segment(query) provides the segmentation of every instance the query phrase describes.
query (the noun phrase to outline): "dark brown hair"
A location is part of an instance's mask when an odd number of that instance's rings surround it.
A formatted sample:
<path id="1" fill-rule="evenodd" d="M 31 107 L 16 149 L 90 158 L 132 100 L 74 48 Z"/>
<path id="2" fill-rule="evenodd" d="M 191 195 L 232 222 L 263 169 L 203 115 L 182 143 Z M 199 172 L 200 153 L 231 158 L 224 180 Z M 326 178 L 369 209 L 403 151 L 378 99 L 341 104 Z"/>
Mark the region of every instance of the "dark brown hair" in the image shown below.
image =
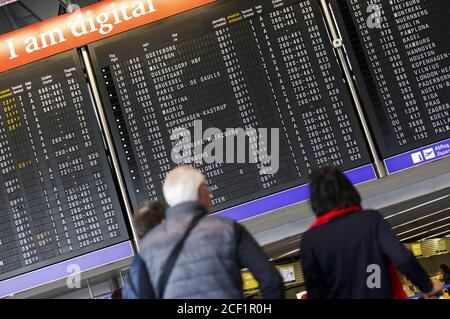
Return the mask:
<path id="1" fill-rule="evenodd" d="M 122 289 L 120 288 L 115 290 L 114 290 L 112 294 L 111 295 L 111 299 L 123 299 L 122 296 Z"/>
<path id="2" fill-rule="evenodd" d="M 331 210 L 343 208 L 361 204 L 361 198 L 358 192 L 346 176 L 336 166 L 328 166 L 316 169 L 310 174 L 310 183 L 311 207 L 315 214 L 319 216 L 324 214 Z"/>
<path id="3" fill-rule="evenodd" d="M 449 266 L 445 264 L 441 264 L 440 267 L 440 268 L 444 274 L 445 273 L 446 275 L 450 275 L 450 270 Z"/>
<path id="4" fill-rule="evenodd" d="M 134 215 L 134 223 L 137 235 L 138 235 L 139 239 L 143 238 L 150 230 L 162 222 L 165 218 L 165 213 L 167 206 L 165 203 L 153 203 L 149 201 L 144 201 L 137 209 Z"/>

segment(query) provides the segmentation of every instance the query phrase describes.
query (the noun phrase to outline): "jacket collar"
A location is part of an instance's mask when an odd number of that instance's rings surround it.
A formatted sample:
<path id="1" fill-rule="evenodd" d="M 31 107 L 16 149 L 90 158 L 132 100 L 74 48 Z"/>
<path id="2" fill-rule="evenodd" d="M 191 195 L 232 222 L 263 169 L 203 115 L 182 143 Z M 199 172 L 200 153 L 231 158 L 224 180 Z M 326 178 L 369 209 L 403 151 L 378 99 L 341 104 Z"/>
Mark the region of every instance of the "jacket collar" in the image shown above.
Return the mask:
<path id="1" fill-rule="evenodd" d="M 311 225 L 310 224 L 309 230 L 316 228 L 322 225 L 326 224 L 339 217 L 342 216 L 361 211 L 362 207 L 359 205 L 356 205 L 352 206 L 338 209 L 334 209 L 322 215 L 317 217 L 316 221 Z"/>
<path id="2" fill-rule="evenodd" d="M 197 202 L 185 202 L 168 208 L 166 211 L 166 218 L 174 218 L 172 217 L 183 215 L 187 215 L 208 214 L 208 211 L 201 205 Z"/>

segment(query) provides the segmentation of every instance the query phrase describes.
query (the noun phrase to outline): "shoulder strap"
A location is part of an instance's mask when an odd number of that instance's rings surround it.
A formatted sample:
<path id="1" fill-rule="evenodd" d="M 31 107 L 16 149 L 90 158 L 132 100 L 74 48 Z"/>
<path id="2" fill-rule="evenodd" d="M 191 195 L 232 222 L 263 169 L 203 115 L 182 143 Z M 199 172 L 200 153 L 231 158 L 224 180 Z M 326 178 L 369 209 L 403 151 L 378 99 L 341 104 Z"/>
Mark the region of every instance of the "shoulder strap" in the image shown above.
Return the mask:
<path id="1" fill-rule="evenodd" d="M 203 212 L 197 214 L 192 220 L 182 237 L 175 246 L 171 252 L 167 260 L 162 274 L 159 279 L 158 284 L 158 290 L 160 299 L 162 299 L 164 295 L 165 289 L 169 278 L 172 272 L 174 266 L 177 260 L 186 240 L 193 229 L 204 216 Z"/>

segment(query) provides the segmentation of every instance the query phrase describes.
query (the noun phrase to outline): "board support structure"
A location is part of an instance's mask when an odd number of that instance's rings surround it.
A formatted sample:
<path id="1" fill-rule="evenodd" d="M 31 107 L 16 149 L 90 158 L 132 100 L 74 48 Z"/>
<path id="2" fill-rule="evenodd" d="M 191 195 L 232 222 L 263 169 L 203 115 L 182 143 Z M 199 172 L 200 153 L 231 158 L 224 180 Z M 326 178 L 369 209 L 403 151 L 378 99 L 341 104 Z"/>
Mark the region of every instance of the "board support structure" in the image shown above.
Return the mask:
<path id="1" fill-rule="evenodd" d="M 120 192 L 130 224 L 133 237 L 133 241 L 136 251 L 139 251 L 139 245 L 137 233 L 133 221 L 133 211 L 128 194 L 122 170 L 121 170 L 116 148 L 114 144 L 111 132 L 107 121 L 106 114 L 97 83 L 89 53 L 86 47 L 81 47 L 81 54 L 86 71 L 87 79 L 90 85 L 90 89 L 91 89 L 95 107 L 103 130 L 105 139 L 109 152 L 116 179 L 117 179 Z"/>
<path id="2" fill-rule="evenodd" d="M 345 53 L 343 41 L 339 35 L 337 27 L 332 17 L 329 5 L 328 0 L 321 0 L 321 5 L 327 26 L 330 33 L 332 44 L 337 54 L 341 66 L 344 73 L 345 79 L 350 90 L 350 94 L 354 102 L 358 117 L 362 126 L 363 133 L 366 139 L 370 154 L 373 159 L 374 168 L 379 179 L 387 176 L 387 171 L 385 165 L 378 152 L 373 135 L 371 131 L 358 94 L 347 58 Z"/>

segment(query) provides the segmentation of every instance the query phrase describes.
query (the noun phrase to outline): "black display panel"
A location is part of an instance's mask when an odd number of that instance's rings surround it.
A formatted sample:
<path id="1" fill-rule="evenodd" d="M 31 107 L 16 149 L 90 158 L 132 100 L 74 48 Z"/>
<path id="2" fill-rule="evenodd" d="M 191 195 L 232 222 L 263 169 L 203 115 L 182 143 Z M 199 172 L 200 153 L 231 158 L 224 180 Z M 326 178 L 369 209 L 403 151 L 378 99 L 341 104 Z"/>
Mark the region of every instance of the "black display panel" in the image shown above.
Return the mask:
<path id="1" fill-rule="evenodd" d="M 0 74 L 0 218 L 0 280 L 12 277 L 121 242 L 129 238 L 106 154 L 102 137 L 91 100 L 78 53 L 74 50 Z"/>
<path id="2" fill-rule="evenodd" d="M 368 1 L 346 0 L 332 0 L 330 3 L 336 18 L 356 79 L 356 83 L 382 155 L 385 158 L 425 146 L 450 138 L 450 40 L 448 34 L 450 26 L 450 0 L 376 0 Z"/>
<path id="3" fill-rule="evenodd" d="M 353 106 L 326 29 L 318 1 L 254 1 L 226 0 L 213 3 L 89 45 L 90 52 L 115 142 L 118 146 L 121 163 L 134 206 L 145 199 L 163 201 L 162 183 L 166 173 L 176 165 L 171 159 L 172 142 L 169 136 L 175 127 L 188 126 L 196 119 L 203 120 L 203 130 L 214 126 L 224 132 L 228 128 L 280 128 L 280 164 L 277 174 L 261 175 L 257 164 L 204 164 L 199 166 L 208 178 L 215 212 L 305 183 L 311 168 L 327 164 L 336 164 L 346 171 L 367 164 L 370 160 Z"/>

